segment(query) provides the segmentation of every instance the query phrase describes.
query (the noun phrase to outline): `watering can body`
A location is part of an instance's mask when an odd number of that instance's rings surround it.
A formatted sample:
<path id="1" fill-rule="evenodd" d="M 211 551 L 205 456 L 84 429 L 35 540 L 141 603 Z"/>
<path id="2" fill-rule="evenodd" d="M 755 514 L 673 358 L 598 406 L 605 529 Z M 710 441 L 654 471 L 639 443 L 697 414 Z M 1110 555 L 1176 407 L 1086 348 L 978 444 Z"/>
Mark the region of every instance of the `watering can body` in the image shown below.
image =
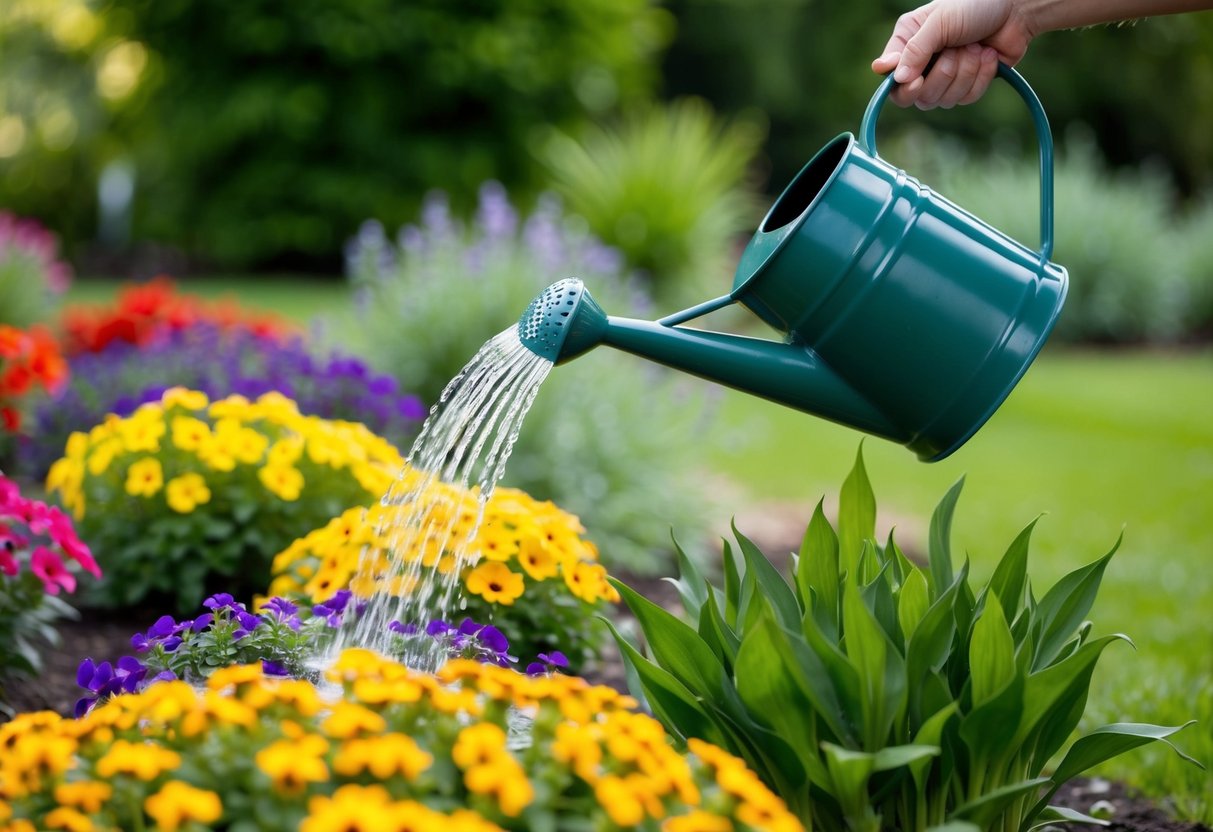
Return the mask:
<path id="1" fill-rule="evenodd" d="M 858 137 L 843 133 L 818 152 L 778 198 L 742 254 L 731 293 L 653 323 L 606 316 L 576 282 L 562 281 L 558 299 L 538 297 L 518 327 L 527 344 L 526 324 L 547 315 L 553 360 L 565 361 L 602 342 L 906 445 L 926 462 L 945 458 L 971 437 L 1006 398 L 1044 344 L 1062 308 L 1068 283 L 1065 270 L 1052 262 L 1052 144 L 1047 121 L 1034 93 L 1014 70 L 1000 66 L 1000 73 L 1028 103 L 1036 124 L 1041 154 L 1041 242 L 1037 250 L 1011 239 L 879 157 L 875 147 L 875 122 L 893 81 L 887 78 L 870 102 Z M 780 342 L 702 331 L 684 324 L 730 303 L 740 303 L 785 336 Z"/>

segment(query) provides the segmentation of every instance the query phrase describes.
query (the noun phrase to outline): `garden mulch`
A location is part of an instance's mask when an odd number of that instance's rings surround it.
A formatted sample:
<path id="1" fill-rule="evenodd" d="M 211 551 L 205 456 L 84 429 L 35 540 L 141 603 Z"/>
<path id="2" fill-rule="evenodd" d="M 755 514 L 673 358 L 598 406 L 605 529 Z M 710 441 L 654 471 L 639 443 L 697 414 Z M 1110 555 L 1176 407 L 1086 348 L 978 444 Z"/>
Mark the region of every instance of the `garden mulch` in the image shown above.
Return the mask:
<path id="1" fill-rule="evenodd" d="M 69 716 L 81 691 L 76 684 L 76 670 L 83 657 L 114 660 L 131 652 L 130 635 L 145 630 L 163 611 L 155 610 L 139 613 L 87 610 L 82 610 L 78 620 L 61 623 L 62 645 L 43 650 L 44 671 L 35 679 L 17 681 L 0 693 L 0 701 L 17 712 L 50 710 Z M 1087 814 L 1098 804 L 1111 809 L 1107 832 L 1213 832 L 1207 825 L 1173 819 L 1159 804 L 1135 792 L 1123 784 L 1098 778 L 1077 778 L 1061 788 L 1052 802 Z M 798 549 L 808 515 L 804 506 L 771 503 L 737 514 L 737 526 L 782 568 L 789 553 Z M 679 609 L 678 591 L 661 577 L 620 575 L 624 582 L 666 609 Z M 626 691 L 626 681 L 619 661 L 607 661 L 585 673 L 588 679 Z M 898 527 L 903 531 L 914 522 L 900 517 Z M 910 533 L 906 539 L 921 539 L 921 535 Z M 1090 828 L 1075 824 L 1069 826 L 1075 830 Z M 720 534 L 730 537 L 726 528 Z M 0 710 L 0 723 L 6 719 Z M 620 626 L 627 630 L 626 620 Z"/>

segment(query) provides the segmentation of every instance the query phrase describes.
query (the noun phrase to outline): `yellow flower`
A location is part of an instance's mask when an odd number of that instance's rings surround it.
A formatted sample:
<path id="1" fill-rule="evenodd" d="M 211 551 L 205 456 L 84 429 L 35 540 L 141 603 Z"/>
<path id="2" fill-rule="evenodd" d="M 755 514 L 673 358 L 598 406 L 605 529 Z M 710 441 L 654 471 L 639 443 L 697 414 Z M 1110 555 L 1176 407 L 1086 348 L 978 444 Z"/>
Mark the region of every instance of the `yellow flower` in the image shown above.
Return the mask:
<path id="1" fill-rule="evenodd" d="M 211 418 L 218 420 L 229 418 L 241 419 L 247 417 L 252 410 L 252 406 L 245 396 L 232 395 L 209 405 L 208 412 Z"/>
<path id="2" fill-rule="evenodd" d="M 360 733 L 377 734 L 386 730 L 386 722 L 381 715 L 356 703 L 343 700 L 334 704 L 323 723 L 322 728 L 327 735 L 334 738 L 347 739 L 355 736 Z"/>
<path id="3" fill-rule="evenodd" d="M 468 592 L 482 597 L 490 603 L 510 605 L 524 593 L 524 580 L 521 575 L 513 572 L 503 562 L 489 561 L 479 565 L 468 574 L 465 583 Z"/>
<path id="4" fill-rule="evenodd" d="M 133 496 L 151 497 L 157 493 L 163 485 L 163 472 L 159 460 L 152 457 L 146 457 L 133 463 L 128 470 L 125 486 L 127 493 Z"/>
<path id="5" fill-rule="evenodd" d="M 224 812 L 219 795 L 212 791 L 200 789 L 178 780 L 171 780 L 158 792 L 148 797 L 143 804 L 147 813 L 155 822 L 158 829 L 167 832 L 175 832 L 183 824 L 190 821 L 196 821 L 202 824 L 210 824 L 219 820 Z"/>
<path id="6" fill-rule="evenodd" d="M 166 431 L 162 413 L 157 406 L 143 405 L 133 415 L 117 423 L 118 433 L 124 449 L 130 452 L 157 452 L 159 448 L 159 440 Z"/>
<path id="7" fill-rule="evenodd" d="M 281 499 L 287 501 L 293 501 L 298 499 L 305 484 L 303 475 L 297 468 L 281 465 L 268 465 L 258 469 L 258 477 L 266 489 Z"/>
<path id="8" fill-rule="evenodd" d="M 703 810 L 695 810 L 687 814 L 671 818 L 664 822 L 661 828 L 662 832 L 733 832 L 734 827 L 729 819 Z"/>
<path id="9" fill-rule="evenodd" d="M 313 796 L 308 803 L 308 815 L 299 826 L 300 832 L 397 832 L 401 827 L 395 820 L 389 794 L 381 785 L 363 786 L 350 784 L 339 787 L 331 796 Z M 418 827 L 404 827 L 410 829 Z"/>
<path id="10" fill-rule="evenodd" d="M 478 765 L 490 764 L 508 753 L 506 749 L 506 735 L 500 727 L 492 723 L 477 723 L 463 729 L 460 733 L 452 749 L 452 758 L 459 767 L 465 769 Z"/>
<path id="11" fill-rule="evenodd" d="M 117 440 L 112 438 L 103 441 L 94 446 L 88 457 L 87 466 L 88 472 L 94 476 L 99 476 L 105 472 L 114 458 L 117 451 L 121 450 L 121 443 Z"/>
<path id="12" fill-rule="evenodd" d="M 341 748 L 332 765 L 336 772 L 348 777 L 356 776 L 364 771 L 368 771 L 378 780 L 384 780 L 398 773 L 407 780 L 412 780 L 433 763 L 433 756 L 420 748 L 412 738 L 397 732 L 376 737 L 348 740 Z"/>
<path id="13" fill-rule="evenodd" d="M 199 411 L 208 407 L 208 396 L 203 392 L 189 389 L 182 387 L 174 387 L 165 391 L 161 399 L 161 403 L 166 410 L 174 406 L 193 411 Z"/>
<path id="14" fill-rule="evenodd" d="M 209 502 L 212 495 L 203 477 L 199 474 L 191 472 L 184 474 L 169 481 L 166 488 L 166 499 L 168 504 L 174 511 L 184 514 L 192 512 L 198 505 Z"/>
<path id="15" fill-rule="evenodd" d="M 608 775 L 599 779 L 594 786 L 595 797 L 612 821 L 617 825 L 623 827 L 638 826 L 650 814 L 660 817 L 661 805 L 658 801 L 655 807 L 651 804 L 650 794 L 638 786 L 637 775 L 630 775 L 626 778 L 615 775 Z M 654 807 L 658 812 L 650 812 Z"/>
<path id="16" fill-rule="evenodd" d="M 232 455 L 241 463 L 252 465 L 261 461 L 269 444 L 269 439 L 255 429 L 245 427 L 240 429 L 231 437 L 230 446 Z"/>
<path id="17" fill-rule="evenodd" d="M 95 781 L 77 781 L 77 782 L 61 784 L 55 787 L 54 795 L 56 802 L 62 805 L 80 809 L 87 813 L 92 814 L 99 812 L 102 806 L 112 796 L 113 790 L 111 784 Z"/>
<path id="18" fill-rule="evenodd" d="M 618 591 L 608 582 L 605 568 L 600 564 L 582 561 L 564 567 L 564 580 L 573 595 L 591 604 L 603 599 L 613 602 L 619 601 Z"/>
<path id="19" fill-rule="evenodd" d="M 269 449 L 267 455 L 267 463 L 271 465 L 293 465 L 301 457 L 305 442 L 300 438 L 291 436 L 277 440 Z"/>
<path id="20" fill-rule="evenodd" d="M 181 763 L 181 757 L 176 752 L 148 743 L 134 743 L 121 739 L 115 741 L 106 754 L 97 761 L 95 768 L 96 775 L 107 780 L 117 774 L 129 774 L 143 781 L 151 781 L 164 772 L 178 768 Z"/>
<path id="21" fill-rule="evenodd" d="M 522 542 L 518 556 L 519 561 L 523 568 L 533 580 L 542 581 L 556 575 L 559 570 L 560 565 L 557 559 L 538 538 L 528 537 Z"/>
<path id="22" fill-rule="evenodd" d="M 93 832 L 96 828 L 88 816 L 75 809 L 66 807 L 59 807 L 47 813 L 43 820 L 46 828 L 53 830 L 67 830 L 67 832 Z"/>
<path id="23" fill-rule="evenodd" d="M 280 740 L 258 751 L 255 756 L 255 763 L 271 780 L 276 789 L 286 794 L 297 794 L 303 791 L 309 782 L 324 782 L 328 780 L 329 774 L 327 766 L 321 757 L 327 749 L 327 743 L 313 734 L 298 741 Z M 309 740 L 319 740 L 323 744 L 318 746 Z"/>
<path id="24" fill-rule="evenodd" d="M 209 425 L 201 420 L 194 417 L 184 416 L 175 416 L 171 423 L 173 444 L 180 449 L 192 452 L 198 452 L 212 436 Z"/>

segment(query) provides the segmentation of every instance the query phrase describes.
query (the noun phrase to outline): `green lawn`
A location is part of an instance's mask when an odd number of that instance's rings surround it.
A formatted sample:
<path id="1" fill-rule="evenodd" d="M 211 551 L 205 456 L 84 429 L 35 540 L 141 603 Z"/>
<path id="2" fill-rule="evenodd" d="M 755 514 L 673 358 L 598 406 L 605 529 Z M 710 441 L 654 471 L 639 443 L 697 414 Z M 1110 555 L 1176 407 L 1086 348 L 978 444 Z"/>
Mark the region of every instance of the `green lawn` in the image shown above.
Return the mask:
<path id="1" fill-rule="evenodd" d="M 1107 573 L 1100 599 L 1092 614 L 1097 633 L 1124 632 L 1133 638 L 1138 650 L 1110 648 L 1101 665 L 1090 707 L 1091 722 L 1141 721 L 1177 724 L 1195 716 L 1201 723 L 1178 735 L 1178 744 L 1213 768 L 1213 351 L 1074 351 L 1048 348 L 1003 406 L 975 438 L 946 461 L 925 465 L 903 448 L 873 437 L 864 443 L 865 460 L 883 514 L 898 519 L 903 547 L 921 552 L 929 513 L 951 484 L 964 475 L 967 480 L 954 523 L 954 550 L 972 557 L 975 580 L 983 580 L 1020 528 L 1046 512 L 1034 535 L 1032 579 L 1038 597 L 1063 574 L 1100 556 L 1124 533 L 1124 542 Z M 861 438 L 857 432 L 732 391 L 724 391 L 720 406 L 726 437 L 704 449 L 708 463 L 740 484 L 752 500 L 802 501 L 805 522 L 820 496 L 835 495 L 853 460 Z M 186 280 L 179 288 L 207 297 L 230 296 L 244 303 L 306 322 L 315 314 L 348 312 L 351 297 L 344 281 L 284 276 L 269 280 Z M 1213 824 L 1213 777 L 1160 748 L 1132 752 L 1104 772 L 1136 783 L 1157 797 L 1173 799 L 1180 813 Z M 114 295 L 114 283 L 78 280 L 68 300 L 102 301 Z"/>

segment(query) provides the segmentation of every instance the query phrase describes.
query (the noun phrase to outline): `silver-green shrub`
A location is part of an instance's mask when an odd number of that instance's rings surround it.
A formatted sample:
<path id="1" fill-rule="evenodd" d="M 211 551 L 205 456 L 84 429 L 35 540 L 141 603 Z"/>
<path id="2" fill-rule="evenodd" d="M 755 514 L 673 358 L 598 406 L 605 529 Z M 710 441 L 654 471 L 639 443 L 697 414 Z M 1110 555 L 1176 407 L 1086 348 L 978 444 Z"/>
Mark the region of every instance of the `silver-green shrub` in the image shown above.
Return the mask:
<path id="1" fill-rule="evenodd" d="M 580 277 L 611 314 L 650 316 L 647 298 L 626 275 L 620 255 L 591 237 L 582 221 L 567 216 L 555 197 L 545 197 L 529 215 L 521 217 L 499 184 L 489 183 L 481 189 L 479 210 L 468 224 L 453 218 L 440 194 L 431 194 L 418 224 L 404 227 L 392 241 L 378 223 L 367 223 L 347 250 L 348 272 L 358 294 L 356 321 L 335 328 L 347 336 L 346 345 L 432 404 L 445 385 L 490 337 L 515 324 L 529 302 L 549 284 L 563 277 Z M 604 349 L 553 371 L 539 393 L 516 444 L 503 481 L 542 499 L 550 499 L 581 518 L 608 567 L 638 574 L 654 573 L 672 564 L 671 527 L 704 528 L 706 494 L 696 474 L 701 449 L 712 422 L 704 385 L 622 353 Z"/>

